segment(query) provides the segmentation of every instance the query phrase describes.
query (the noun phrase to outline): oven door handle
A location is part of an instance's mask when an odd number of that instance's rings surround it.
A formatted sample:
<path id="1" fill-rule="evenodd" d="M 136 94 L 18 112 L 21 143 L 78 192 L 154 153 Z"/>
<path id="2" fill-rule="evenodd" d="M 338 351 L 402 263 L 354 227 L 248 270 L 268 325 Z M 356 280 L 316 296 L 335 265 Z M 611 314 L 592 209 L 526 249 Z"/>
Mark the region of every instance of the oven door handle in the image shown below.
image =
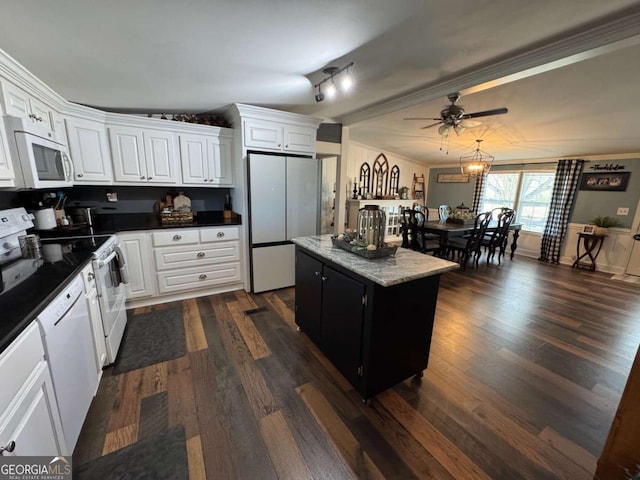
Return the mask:
<path id="1" fill-rule="evenodd" d="M 103 260 L 98 261 L 98 267 L 101 268 L 107 265 L 116 257 L 117 253 L 114 251 L 112 253 Z"/>

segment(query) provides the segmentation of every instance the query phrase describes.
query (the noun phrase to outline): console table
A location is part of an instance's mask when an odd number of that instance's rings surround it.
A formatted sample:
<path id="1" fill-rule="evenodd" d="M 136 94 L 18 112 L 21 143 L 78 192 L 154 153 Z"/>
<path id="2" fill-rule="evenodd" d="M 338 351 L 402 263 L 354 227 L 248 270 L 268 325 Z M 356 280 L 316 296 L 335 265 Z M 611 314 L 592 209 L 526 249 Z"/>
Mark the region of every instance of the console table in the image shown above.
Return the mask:
<path id="1" fill-rule="evenodd" d="M 579 237 L 576 248 L 576 259 L 571 268 L 584 268 L 592 271 L 596 271 L 596 259 L 601 250 L 604 239 L 607 235 L 601 235 L 585 233 L 578 233 Z M 581 262 L 581 260 L 587 258 L 589 261 Z"/>

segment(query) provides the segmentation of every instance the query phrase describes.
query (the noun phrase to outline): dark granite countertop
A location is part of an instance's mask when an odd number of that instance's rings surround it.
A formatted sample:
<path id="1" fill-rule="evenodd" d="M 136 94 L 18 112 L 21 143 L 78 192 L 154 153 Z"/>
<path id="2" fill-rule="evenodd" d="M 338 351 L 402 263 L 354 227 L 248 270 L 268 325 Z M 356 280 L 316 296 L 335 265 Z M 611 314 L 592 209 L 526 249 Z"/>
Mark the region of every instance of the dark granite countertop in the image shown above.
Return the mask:
<path id="1" fill-rule="evenodd" d="M 97 221 L 96 233 L 115 233 L 125 231 L 178 228 L 220 226 L 228 226 L 241 225 L 241 216 L 237 214 L 233 213 L 231 218 L 224 218 L 223 211 L 205 211 L 197 213 L 192 223 L 182 224 L 163 224 L 158 215 L 151 213 L 103 214 L 98 214 Z"/>
<path id="2" fill-rule="evenodd" d="M 44 255 L 42 259 L 18 259 L 0 266 L 0 275 L 2 276 L 0 296 L 0 354 L 12 342 L 91 260 L 93 251 L 105 242 L 109 236 L 90 239 L 74 240 L 43 241 L 43 245 L 53 245 L 53 249 L 43 249 Z"/>

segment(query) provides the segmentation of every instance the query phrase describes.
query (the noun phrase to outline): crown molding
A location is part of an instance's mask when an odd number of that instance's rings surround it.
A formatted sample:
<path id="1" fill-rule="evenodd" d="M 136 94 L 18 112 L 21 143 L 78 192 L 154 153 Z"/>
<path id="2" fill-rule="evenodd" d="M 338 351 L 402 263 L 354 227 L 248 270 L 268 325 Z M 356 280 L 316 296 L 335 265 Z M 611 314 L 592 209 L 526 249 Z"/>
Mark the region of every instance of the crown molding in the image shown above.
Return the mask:
<path id="1" fill-rule="evenodd" d="M 408 93 L 396 96 L 342 116 L 337 120 L 347 127 L 366 120 L 440 98 L 456 91 L 467 94 L 476 92 L 564 66 L 630 46 L 640 44 L 640 3 L 592 23 L 563 33 L 537 43 L 446 76 L 426 86 Z"/>
<path id="2" fill-rule="evenodd" d="M 317 129 L 324 119 L 310 117 L 305 115 L 266 108 L 243 104 L 236 103 L 229 108 L 225 114 L 226 117 L 231 119 L 233 124 L 237 126 L 239 120 L 248 118 L 265 121 L 275 121 L 288 124 L 298 125 L 312 127 Z"/>

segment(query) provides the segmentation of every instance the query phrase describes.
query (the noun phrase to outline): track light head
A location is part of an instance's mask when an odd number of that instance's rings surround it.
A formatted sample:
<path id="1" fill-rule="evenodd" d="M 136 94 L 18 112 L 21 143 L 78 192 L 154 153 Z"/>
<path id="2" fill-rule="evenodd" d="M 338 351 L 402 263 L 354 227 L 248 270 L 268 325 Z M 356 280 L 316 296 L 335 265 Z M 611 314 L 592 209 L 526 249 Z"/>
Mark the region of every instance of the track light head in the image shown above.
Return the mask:
<path id="1" fill-rule="evenodd" d="M 315 94 L 315 99 L 317 103 L 319 103 L 323 101 L 325 98 L 325 94 L 320 91 L 319 90 L 317 94 Z"/>

